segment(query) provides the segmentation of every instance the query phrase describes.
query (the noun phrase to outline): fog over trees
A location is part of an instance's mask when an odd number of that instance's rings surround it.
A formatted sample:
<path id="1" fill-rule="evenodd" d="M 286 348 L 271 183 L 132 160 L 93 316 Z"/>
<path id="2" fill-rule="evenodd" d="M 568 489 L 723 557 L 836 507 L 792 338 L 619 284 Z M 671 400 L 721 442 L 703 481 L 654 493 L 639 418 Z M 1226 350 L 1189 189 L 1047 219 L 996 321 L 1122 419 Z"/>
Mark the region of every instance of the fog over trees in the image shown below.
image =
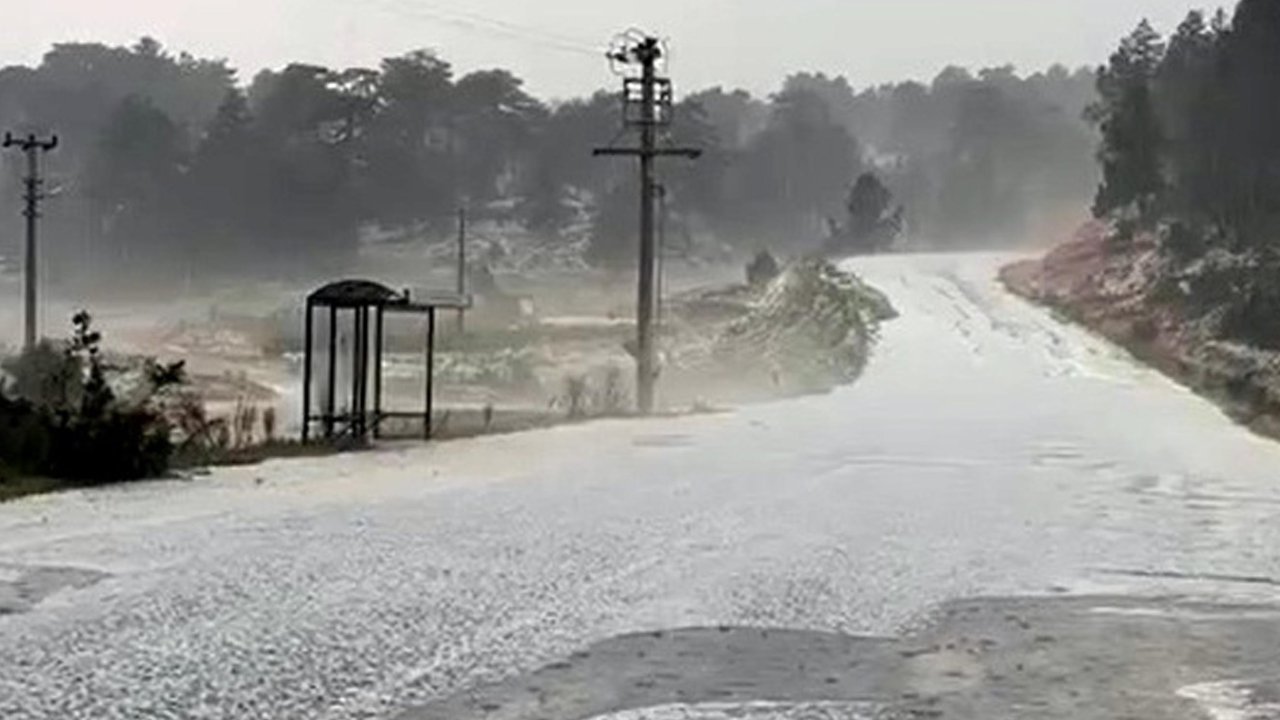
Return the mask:
<path id="1" fill-rule="evenodd" d="M 592 96 L 553 103 L 530 96 L 512 71 L 497 69 L 460 74 L 445 59 L 427 50 L 385 59 L 377 68 L 328 68 L 299 64 L 241 79 L 224 61 L 191 57 L 144 38 L 130 48 L 80 43 L 56 45 L 38 66 L 0 69 L 0 124 L 15 131 L 58 132 L 64 144 L 47 158 L 50 191 L 43 243 L 56 283 L 81 277 L 163 269 L 180 278 L 207 278 L 230 273 L 268 278 L 341 269 L 357 254 L 362 237 L 440 238 L 449 232 L 456 207 L 465 204 L 477 216 L 526 230 L 544 242 L 564 241 L 570 232 L 588 236 L 591 262 L 618 267 L 634 262 L 635 179 L 630 164 L 593 158 L 590 150 L 620 136 L 620 104 L 612 86 Z M 767 99 L 723 87 L 682 93 L 669 140 L 706 149 L 703 160 L 663 162 L 668 236 L 752 253 L 764 246 L 792 254 L 821 249 L 832 226 L 845 222 L 854 181 L 870 172 L 902 208 L 902 243 L 915 248 L 986 246 L 1055 239 L 1094 192 L 1096 134 L 1083 115 L 1095 97 L 1093 72 L 1058 67 L 1023 77 L 1006 67 L 971 72 L 948 67 L 929 84 L 910 82 L 855 90 L 844 77 L 796 73 Z M 0 187 L 0 215 L 18 220 L 20 158 L 10 154 Z M 0 255 L 16 253 L 17 231 L 0 233 Z"/>

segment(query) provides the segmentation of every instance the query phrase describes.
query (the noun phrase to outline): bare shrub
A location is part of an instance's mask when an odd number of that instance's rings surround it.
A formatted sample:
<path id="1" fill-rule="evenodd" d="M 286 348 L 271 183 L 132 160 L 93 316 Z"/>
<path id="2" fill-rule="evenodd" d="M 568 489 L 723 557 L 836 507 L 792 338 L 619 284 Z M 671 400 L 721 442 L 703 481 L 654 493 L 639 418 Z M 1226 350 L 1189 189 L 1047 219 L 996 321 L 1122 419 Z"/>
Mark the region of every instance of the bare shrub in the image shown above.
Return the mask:
<path id="1" fill-rule="evenodd" d="M 262 433 L 263 442 L 270 444 L 276 441 L 277 419 L 276 411 L 274 407 L 269 406 L 264 408 L 261 415 Z"/>
<path id="2" fill-rule="evenodd" d="M 617 416 L 625 413 L 628 401 L 622 369 L 615 365 L 611 365 L 606 370 L 597 403 L 598 411 L 602 414 L 608 416 Z"/>
<path id="3" fill-rule="evenodd" d="M 580 419 L 586 416 L 589 391 L 589 381 L 584 374 L 566 376 L 564 386 L 564 406 L 568 417 L 572 419 Z"/>
<path id="4" fill-rule="evenodd" d="M 259 412 L 257 406 L 245 402 L 244 398 L 239 398 L 231 418 L 231 436 L 230 441 L 233 448 L 238 449 L 249 447 L 254 443 L 254 430 L 258 423 L 258 416 Z"/>
<path id="5" fill-rule="evenodd" d="M 212 444 L 212 449 L 224 454 L 232 448 L 232 432 L 227 422 L 222 419 L 215 419 L 211 428 Z"/>

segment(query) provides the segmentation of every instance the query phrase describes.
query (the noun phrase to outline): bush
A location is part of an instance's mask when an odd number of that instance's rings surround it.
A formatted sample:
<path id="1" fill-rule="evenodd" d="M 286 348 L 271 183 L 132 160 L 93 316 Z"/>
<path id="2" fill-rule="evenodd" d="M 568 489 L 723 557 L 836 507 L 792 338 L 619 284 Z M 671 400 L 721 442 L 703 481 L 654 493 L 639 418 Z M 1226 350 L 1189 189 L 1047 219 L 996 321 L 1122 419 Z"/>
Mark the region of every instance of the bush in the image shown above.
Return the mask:
<path id="1" fill-rule="evenodd" d="M 95 484 L 133 480 L 157 476 L 166 471 L 173 448 L 166 425 L 158 425 L 156 417 L 147 411 L 113 409 L 96 418 L 77 418 L 66 424 L 54 425 L 53 451 L 41 474 L 85 484 Z"/>
<path id="2" fill-rule="evenodd" d="M 18 476 L 38 474 L 47 464 L 52 452 L 53 438 L 52 427 L 45 414 L 38 412 L 31 403 L 19 400 L 10 399 L 5 392 L 0 392 L 0 456 L 6 466 L 5 477 L 0 477 L 0 482 L 14 479 Z"/>
<path id="3" fill-rule="evenodd" d="M 79 402 L 83 387 L 82 369 L 78 359 L 67 351 L 67 347 L 45 340 L 4 364 L 4 370 L 14 381 L 9 389 L 13 396 L 23 398 L 39 407 L 55 411 L 68 410 Z"/>
<path id="4" fill-rule="evenodd" d="M 166 411 L 167 389 L 183 382 L 183 364 L 161 365 L 149 360 L 143 366 L 144 387 L 135 401 L 123 402 L 113 392 L 109 376 L 124 372 L 107 366 L 100 352 L 101 335 L 92 330 L 91 317 L 82 311 L 73 318 L 74 333 L 70 341 L 60 346 L 46 342 L 36 346 L 4 366 L 15 382 L 0 389 L 0 454 L 12 475 L 38 475 L 87 485 L 157 476 L 166 470 L 173 451 Z"/>
<path id="5" fill-rule="evenodd" d="M 1257 283 L 1241 289 L 1225 309 L 1221 322 L 1221 328 L 1225 337 L 1250 344 L 1268 350 L 1280 350 L 1280 331 L 1276 327 L 1276 319 L 1280 311 L 1280 289 L 1269 284 Z"/>
<path id="6" fill-rule="evenodd" d="M 1174 222 L 1164 230 L 1163 239 L 1165 249 L 1177 260 L 1185 263 L 1203 256 L 1208 248 L 1204 231 L 1194 228 L 1183 222 Z"/>
<path id="7" fill-rule="evenodd" d="M 746 276 L 748 284 L 752 286 L 763 286 L 774 280 L 782 272 L 779 264 L 772 254 L 767 251 L 760 251 L 746 267 Z"/>
<path id="8" fill-rule="evenodd" d="M 826 260 L 809 260 L 790 266 L 764 293 L 749 313 L 727 325 L 713 341 L 710 353 L 720 362 L 762 386 L 766 383 L 809 391 L 829 389 L 837 384 L 853 381 L 861 371 L 882 321 L 893 318 L 896 314 L 886 298 L 852 274 L 842 271 Z"/>
<path id="9" fill-rule="evenodd" d="M 1131 335 L 1132 339 L 1140 343 L 1148 344 L 1154 342 L 1159 338 L 1160 330 L 1156 321 L 1151 318 L 1140 318 L 1133 323 L 1131 329 Z"/>

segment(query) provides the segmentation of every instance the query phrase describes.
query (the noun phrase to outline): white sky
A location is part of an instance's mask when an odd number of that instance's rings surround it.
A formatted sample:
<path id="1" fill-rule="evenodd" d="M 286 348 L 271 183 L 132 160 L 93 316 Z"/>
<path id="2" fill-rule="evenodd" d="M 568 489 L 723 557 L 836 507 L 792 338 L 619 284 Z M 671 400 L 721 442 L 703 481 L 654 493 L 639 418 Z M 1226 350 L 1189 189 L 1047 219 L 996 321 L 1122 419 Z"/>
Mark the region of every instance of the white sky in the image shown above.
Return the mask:
<path id="1" fill-rule="evenodd" d="M 718 84 L 769 93 L 789 71 L 817 70 L 846 75 L 855 86 L 908 78 L 931 78 L 945 63 L 979 66 L 1012 63 L 1023 69 L 1038 69 L 1057 61 L 1073 66 L 1103 62 L 1120 37 L 1146 16 L 1164 31 L 1173 29 L 1194 0 L 654 0 L 627 4 L 609 0 L 180 0 L 44 0 L 7 11 L 0 35 L 0 64 L 33 64 L 55 41 L 92 40 L 122 45 L 148 33 L 172 49 L 229 59 L 246 81 L 259 69 L 297 60 L 334 66 L 375 65 L 379 58 L 417 48 L 434 48 L 461 70 L 504 65 L 524 77 L 535 94 L 557 97 L 583 93 L 615 82 L 602 59 L 506 35 L 505 25 L 488 32 L 462 26 L 471 15 L 518 25 L 521 36 L 568 36 L 573 46 L 605 46 L 615 32 L 636 25 L 669 38 L 673 51 L 670 72 L 680 88 L 688 90 Z"/>

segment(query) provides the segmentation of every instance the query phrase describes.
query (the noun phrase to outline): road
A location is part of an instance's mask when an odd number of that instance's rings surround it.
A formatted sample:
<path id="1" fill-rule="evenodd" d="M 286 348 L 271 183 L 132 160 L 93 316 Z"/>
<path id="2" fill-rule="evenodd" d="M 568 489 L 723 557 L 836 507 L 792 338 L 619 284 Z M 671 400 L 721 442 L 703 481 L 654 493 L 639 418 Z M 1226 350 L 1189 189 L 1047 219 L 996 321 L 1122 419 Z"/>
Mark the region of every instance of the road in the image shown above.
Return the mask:
<path id="1" fill-rule="evenodd" d="M 848 635 L 895 635 L 925 626 L 941 603 L 980 596 L 1187 595 L 1214 600 L 1270 601 L 1280 577 L 1280 447 L 1235 427 L 1214 408 L 1081 330 L 1065 326 L 1000 290 L 993 279 L 1000 255 L 871 258 L 855 266 L 889 295 L 903 316 L 888 325 L 864 379 L 833 394 L 678 420 L 610 422 L 431 446 L 400 446 L 374 453 L 219 471 L 211 477 L 61 494 L 0 506 L 0 718 L 382 718 L 546 666 L 619 634 L 686 628 L 771 628 Z"/>

